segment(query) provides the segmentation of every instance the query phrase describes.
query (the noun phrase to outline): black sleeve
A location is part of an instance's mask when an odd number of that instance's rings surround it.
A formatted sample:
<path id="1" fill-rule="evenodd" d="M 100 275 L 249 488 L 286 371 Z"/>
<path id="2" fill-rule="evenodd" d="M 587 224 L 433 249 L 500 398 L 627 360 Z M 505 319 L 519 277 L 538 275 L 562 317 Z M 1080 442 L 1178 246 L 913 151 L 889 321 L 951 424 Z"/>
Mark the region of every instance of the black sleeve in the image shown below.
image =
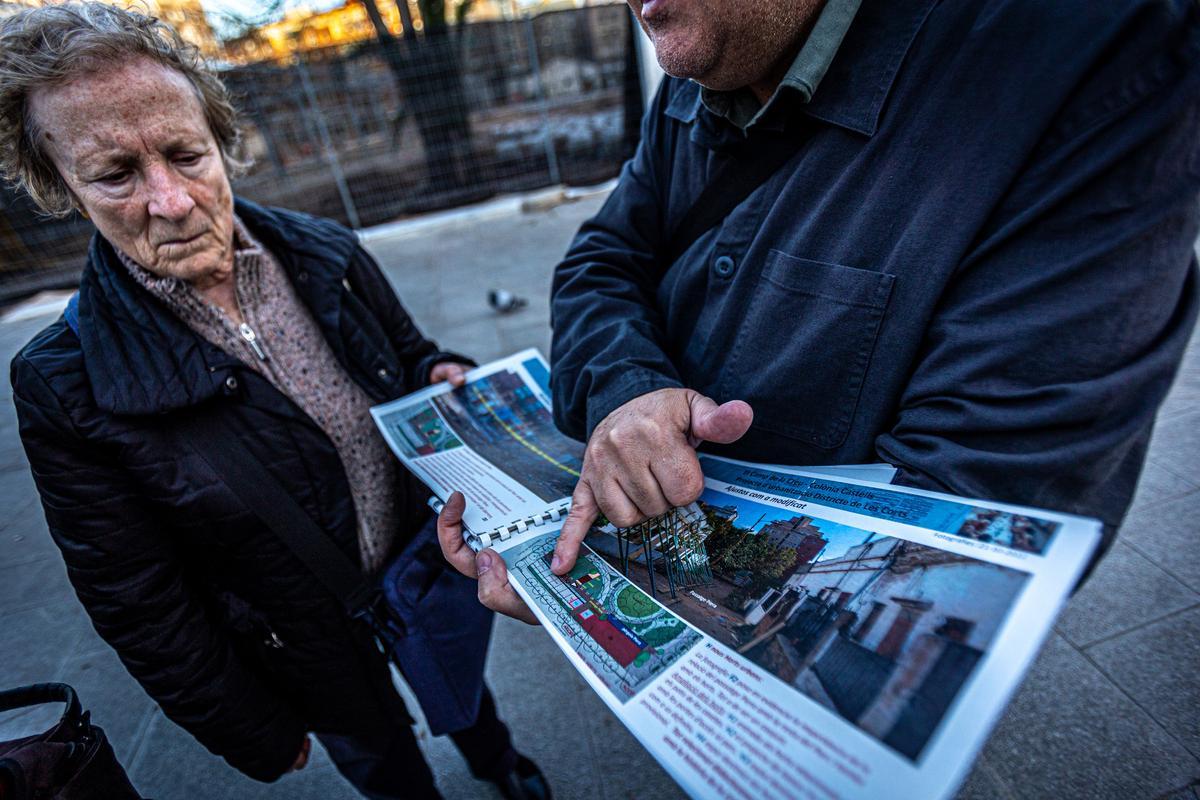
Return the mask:
<path id="1" fill-rule="evenodd" d="M 305 732 L 304 723 L 240 661 L 225 633 L 215 626 L 191 588 L 170 542 L 170 536 L 157 525 L 128 475 L 97 446 L 80 435 L 55 394 L 30 363 L 20 356 L 13 362 L 12 381 L 20 434 L 52 535 L 63 555 L 70 581 L 100 636 L 115 649 L 125 666 L 170 719 L 182 726 L 207 748 L 253 779 L 272 781 L 288 770 L 298 755 Z"/>
<path id="2" fill-rule="evenodd" d="M 1197 8 L 1134 67 L 1107 77 L 1064 113 L 1012 189 L 943 296 L 891 430 L 877 439 L 878 455 L 901 468 L 898 483 L 1096 516 L 1105 523 L 1109 538 L 1119 524 L 1135 488 L 1156 411 L 1171 382 L 1194 325 L 1199 300 L 1194 245 L 1200 225 L 1200 29 Z"/>
<path id="3" fill-rule="evenodd" d="M 373 257 L 359 244 L 349 264 L 348 280 L 367 305 L 384 329 L 387 336 L 400 358 L 404 373 L 404 384 L 414 390 L 429 384 L 429 373 L 436 364 L 447 361 L 475 365 L 474 361 L 468 357 L 454 352 L 440 350 L 434 342 L 425 338 L 401 303 L 395 291 Z"/>
<path id="4" fill-rule="evenodd" d="M 642 123 L 642 139 L 633 158 L 624 165 L 617 185 L 599 212 L 582 226 L 553 277 L 551 308 L 553 331 L 551 369 L 555 423 L 565 434 L 584 441 L 598 423 L 612 411 L 633 398 L 658 389 L 682 386 L 681 378 L 666 352 L 662 320 L 654 296 L 665 267 L 656 257 L 663 239 L 663 167 L 668 138 L 662 130 L 674 81 L 666 79 Z"/>

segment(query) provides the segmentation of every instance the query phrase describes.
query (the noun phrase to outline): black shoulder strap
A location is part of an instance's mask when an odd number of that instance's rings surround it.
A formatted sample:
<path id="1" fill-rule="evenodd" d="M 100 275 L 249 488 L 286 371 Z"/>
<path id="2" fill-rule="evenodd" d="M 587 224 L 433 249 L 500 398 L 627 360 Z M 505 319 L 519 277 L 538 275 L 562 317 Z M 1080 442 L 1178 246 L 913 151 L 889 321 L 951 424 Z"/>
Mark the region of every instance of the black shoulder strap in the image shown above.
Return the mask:
<path id="1" fill-rule="evenodd" d="M 367 608 L 375 592 L 355 562 L 351 560 L 313 520 L 252 452 L 245 448 L 232 429 L 213 412 L 198 411 L 184 421 L 180 428 L 189 441 L 236 495 L 247 505 L 339 600 L 352 616 Z"/>
<path id="2" fill-rule="evenodd" d="M 714 173 L 670 237 L 664 252 L 664 268 L 675 262 L 698 238 L 723 220 L 756 189 L 780 169 L 798 150 L 797 140 L 786 136 L 776 136 L 744 147 L 734 156 L 727 159 Z"/>

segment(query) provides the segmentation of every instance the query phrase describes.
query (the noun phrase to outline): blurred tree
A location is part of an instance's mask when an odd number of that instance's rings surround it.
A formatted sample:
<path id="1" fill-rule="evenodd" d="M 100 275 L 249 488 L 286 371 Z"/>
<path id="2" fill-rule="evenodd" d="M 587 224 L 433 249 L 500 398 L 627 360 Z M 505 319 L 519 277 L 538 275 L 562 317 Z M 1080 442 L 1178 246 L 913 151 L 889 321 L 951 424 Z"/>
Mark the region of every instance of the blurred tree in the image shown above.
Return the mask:
<path id="1" fill-rule="evenodd" d="M 443 185 L 452 191 L 461 189 L 466 181 L 479 176 L 471 134 L 468 102 L 461 72 L 461 26 L 474 0 L 465 0 L 455 8 L 456 35 L 451 35 L 445 0 L 416 0 L 423 30 L 418 37 L 408 0 L 395 0 L 404 34 L 399 40 L 388 30 L 375 0 L 359 0 L 367 11 L 406 105 L 416 124 L 426 155 L 426 169 L 429 183 Z"/>
<path id="2" fill-rule="evenodd" d="M 795 565 L 796 553 L 794 549 L 778 547 L 768 537 L 754 533 L 752 528 L 735 526 L 729 519 L 707 512 L 711 530 L 705 541 L 705 547 L 709 555 L 709 563 L 714 572 L 727 579 L 732 579 L 736 576 L 745 581 L 730 596 L 727 601 L 731 607 L 738 607 L 748 599 L 761 595 L 766 588 L 777 585 L 782 577 Z"/>

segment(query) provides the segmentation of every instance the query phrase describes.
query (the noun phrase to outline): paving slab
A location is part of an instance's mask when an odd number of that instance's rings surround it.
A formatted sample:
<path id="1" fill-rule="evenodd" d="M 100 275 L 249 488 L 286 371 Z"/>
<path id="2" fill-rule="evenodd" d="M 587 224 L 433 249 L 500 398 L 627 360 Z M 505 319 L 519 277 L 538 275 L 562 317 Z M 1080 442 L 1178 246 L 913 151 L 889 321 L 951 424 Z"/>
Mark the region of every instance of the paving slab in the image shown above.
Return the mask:
<path id="1" fill-rule="evenodd" d="M 52 554 L 46 554 L 39 558 L 9 566 L 0 566 L 0 608 L 8 612 L 17 612 L 33 608 L 61 603 L 63 597 L 72 592 L 62 559 Z"/>
<path id="2" fill-rule="evenodd" d="M 995 768 L 985 760 L 981 758 L 977 762 L 974 768 L 963 784 L 956 796 L 956 800 L 1010 800 L 1012 793 L 996 773 Z"/>
<path id="3" fill-rule="evenodd" d="M 0 484 L 0 508 L 4 509 L 3 516 L 0 520 L 0 570 L 13 565 L 19 565 L 45 558 L 50 558 L 61 561 L 61 554 L 51 537 L 47 528 L 42 508 L 35 495 L 30 481 L 30 486 L 18 488 Z M 6 497 L 11 504 L 3 504 Z"/>
<path id="4" fill-rule="evenodd" d="M 427 761 L 434 775 L 440 793 L 447 798 L 472 798 L 476 800 L 503 800 L 499 790 L 489 783 L 477 780 L 472 776 L 465 761 L 449 737 L 434 737 L 422 740 L 421 745 Z"/>
<path id="5" fill-rule="evenodd" d="M 0 517 L 0 525 L 4 525 L 11 519 L 11 515 L 23 505 L 33 503 L 38 500 L 34 481 L 27 462 L 23 461 L 20 465 L 0 469 L 0 507 L 4 512 Z M 0 429 L 0 437 L 17 436 L 15 426 Z"/>
<path id="6" fill-rule="evenodd" d="M 1200 471 L 1194 471 L 1189 475 L 1179 475 L 1159 463 L 1153 458 L 1148 458 L 1142 473 L 1129 512 L 1169 501 L 1200 490 Z"/>
<path id="7" fill-rule="evenodd" d="M 57 679 L 74 687 L 83 707 L 91 713 L 93 722 L 103 728 L 119 760 L 124 764 L 130 764 L 157 709 L 156 705 L 137 682 L 131 677 L 113 650 L 107 647 L 69 656 L 64 660 Z"/>
<path id="8" fill-rule="evenodd" d="M 597 212 L 604 198 L 592 198 L 540 212 L 473 226 L 456 226 L 433 235 L 414 236 L 404 235 L 375 237 L 365 245 L 379 261 L 405 305 L 423 331 L 437 339 L 443 347 L 457 349 L 483 362 L 525 347 L 536 346 L 549 353 L 549 292 L 553 269 L 566 250 L 581 221 Z M 489 289 L 504 289 L 528 300 L 528 305 L 510 315 L 495 314 L 486 303 Z"/>
<path id="9" fill-rule="evenodd" d="M 1014 798 L 1034 800 L 1049 798 L 1088 798 L 1092 800 L 1129 800 L 1133 798 L 1156 798 L 1200 778 L 1200 761 L 1061 636 L 1052 635 L 982 753 Z"/>
<path id="10" fill-rule="evenodd" d="M 1196 680 L 1200 665 L 1200 605 L 1089 648 L 1086 653 L 1110 678 L 1194 754 L 1200 757 L 1200 683 Z"/>
<path id="11" fill-rule="evenodd" d="M 43 733 L 48 730 L 60 720 L 65 707 L 60 703 L 48 703 L 0 712 L 0 741 L 13 740 Z"/>
<path id="12" fill-rule="evenodd" d="M 609 800 L 632 800 L 636 798 L 653 798 L 657 800 L 686 800 L 687 796 L 661 766 L 647 755 L 647 751 L 618 720 L 605 709 L 594 693 L 589 689 L 588 704 L 597 706 L 594 711 L 587 712 L 596 760 L 601 767 L 604 796 Z M 605 769 L 602 765 L 621 765 L 619 769 Z"/>
<path id="13" fill-rule="evenodd" d="M 1150 443 L 1149 456 L 1163 466 L 1180 476 L 1195 481 L 1200 475 L 1197 462 L 1197 455 L 1200 451 L 1200 409 L 1159 420 Z"/>
<path id="14" fill-rule="evenodd" d="M 1159 419 L 1166 419 L 1193 411 L 1200 407 L 1200 363 L 1195 359 L 1186 360 L 1181 367 L 1173 385 L 1159 412 Z M 1195 351 L 1197 340 L 1194 336 L 1190 350 Z"/>
<path id="15" fill-rule="evenodd" d="M 1057 630 L 1075 645 L 1081 647 L 1141 626 L 1177 611 L 1200 603 L 1200 595 L 1173 577 L 1118 538 L 1116 542 L 1085 585 L 1070 601 L 1057 623 Z"/>
<path id="16" fill-rule="evenodd" d="M 1131 512 L 1122 527 L 1121 540 L 1194 590 L 1200 592 L 1200 558 L 1196 557 L 1197 534 L 1200 530 L 1200 493 L 1193 493 L 1179 499 Z M 1200 459 L 1200 450 L 1195 454 Z"/>
<path id="17" fill-rule="evenodd" d="M 565 800 L 595 800 L 606 796 L 603 787 L 610 771 L 594 755 L 595 716 L 608 714 L 589 687 L 561 654 L 545 631 L 513 620 L 503 619 L 498 623 L 489 659 L 488 680 L 493 689 L 499 713 L 511 729 L 515 746 L 540 765 L 557 798 Z M 643 750 L 633 768 L 650 759 Z"/>
<path id="18" fill-rule="evenodd" d="M 4 688 L 57 680 L 67 659 L 76 654 L 85 639 L 91 639 L 100 647 L 104 646 L 95 633 L 88 618 L 74 596 L 60 596 L 55 603 L 8 613 L 0 607 L 0 674 Z"/>
<path id="19" fill-rule="evenodd" d="M 28 463 L 22 446 L 19 440 L 14 437 L 5 437 L 0 443 L 0 470 L 5 471 L 27 468 Z M 5 426 L 7 430 L 15 430 L 15 421 Z"/>
<path id="20" fill-rule="evenodd" d="M 362 797 L 338 774 L 321 747 L 315 741 L 309 765 L 302 771 L 284 776 L 275 783 L 264 784 L 246 777 L 209 753 L 185 731 L 170 721 L 160 712 L 156 712 L 146 732 L 141 753 L 134 763 L 126 765 L 132 782 L 142 795 L 160 800 L 190 800 L 194 798 L 218 798 L 225 800 L 358 800 Z"/>

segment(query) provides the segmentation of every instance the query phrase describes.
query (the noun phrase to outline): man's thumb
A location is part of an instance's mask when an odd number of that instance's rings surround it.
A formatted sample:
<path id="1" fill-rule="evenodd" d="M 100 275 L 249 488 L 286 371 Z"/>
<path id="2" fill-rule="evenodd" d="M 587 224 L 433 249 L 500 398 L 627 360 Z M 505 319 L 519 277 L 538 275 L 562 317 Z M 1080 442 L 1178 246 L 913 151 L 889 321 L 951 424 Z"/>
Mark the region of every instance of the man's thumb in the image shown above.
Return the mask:
<path id="1" fill-rule="evenodd" d="M 690 401 L 691 421 L 689 437 L 694 447 L 704 440 L 724 444 L 733 442 L 745 435 L 753 420 L 753 411 L 749 404 L 740 400 L 728 401 L 718 406 L 712 399 L 696 393 Z"/>

